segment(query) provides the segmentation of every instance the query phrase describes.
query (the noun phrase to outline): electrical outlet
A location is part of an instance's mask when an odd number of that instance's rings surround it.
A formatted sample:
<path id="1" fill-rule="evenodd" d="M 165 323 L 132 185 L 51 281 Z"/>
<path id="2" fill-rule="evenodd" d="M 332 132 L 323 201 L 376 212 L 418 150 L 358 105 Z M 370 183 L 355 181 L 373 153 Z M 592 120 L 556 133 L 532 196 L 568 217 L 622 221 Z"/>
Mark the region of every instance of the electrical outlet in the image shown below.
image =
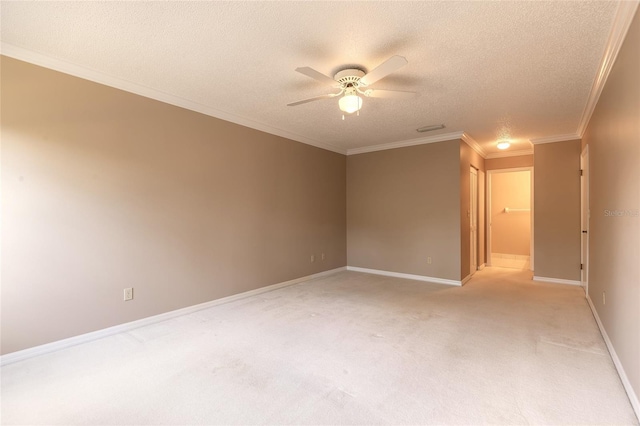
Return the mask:
<path id="1" fill-rule="evenodd" d="M 133 288 L 125 288 L 124 291 L 124 301 L 128 301 L 133 299 Z"/>
<path id="2" fill-rule="evenodd" d="M 313 263 L 315 262 L 315 255 L 312 254 L 310 257 L 310 262 Z"/>
<path id="3" fill-rule="evenodd" d="M 321 260 L 324 261 L 325 259 L 325 255 L 324 251 L 321 255 Z"/>
<path id="4" fill-rule="evenodd" d="M 604 292 L 602 293 L 602 297 L 603 305 L 607 304 L 606 303 L 606 293 Z"/>
<path id="5" fill-rule="evenodd" d="M 432 264 L 432 259 L 429 255 L 429 257 L 427 257 L 427 264 Z"/>

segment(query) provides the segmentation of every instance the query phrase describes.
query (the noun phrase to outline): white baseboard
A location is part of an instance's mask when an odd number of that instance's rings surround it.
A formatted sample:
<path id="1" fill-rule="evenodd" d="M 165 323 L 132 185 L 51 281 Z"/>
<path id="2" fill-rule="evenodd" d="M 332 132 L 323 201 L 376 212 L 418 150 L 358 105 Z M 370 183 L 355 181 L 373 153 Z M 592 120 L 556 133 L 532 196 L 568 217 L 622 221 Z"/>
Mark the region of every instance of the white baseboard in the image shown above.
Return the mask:
<path id="1" fill-rule="evenodd" d="M 252 290 L 222 298 L 149 317 L 76 336 L 22 350 L 10 353 L 0 356 L 0 366 L 13 363 L 73 346 L 85 343 L 105 337 L 124 332 L 148 325 L 164 321 L 218 305 L 231 302 L 240 299 L 272 291 L 281 288 L 293 285 L 316 278 L 334 274 L 338 272 L 346 270 L 346 266 L 310 275 Z"/>
<path id="2" fill-rule="evenodd" d="M 578 280 L 572 280 L 553 278 L 534 276 L 533 275 L 533 280 L 536 281 L 552 283 L 563 284 L 580 286 L 582 285 L 580 281 Z"/>
<path id="3" fill-rule="evenodd" d="M 605 329 L 600 319 L 593 303 L 589 295 L 587 293 L 586 298 L 592 313 L 595 319 L 599 329 L 605 341 L 607 347 L 618 373 L 623 385 L 637 418 L 640 419 L 640 402 L 629 380 Z"/>
<path id="4" fill-rule="evenodd" d="M 461 285 L 463 285 L 467 282 L 472 278 L 472 274 L 470 274 L 462 280 L 461 281 Z"/>
<path id="5" fill-rule="evenodd" d="M 352 271 L 367 273 L 386 276 L 429 282 L 433 283 L 449 285 L 459 286 L 463 285 L 461 281 L 418 275 L 394 272 L 364 268 L 351 266 L 347 266 L 347 270 Z"/>
<path id="6" fill-rule="evenodd" d="M 491 253 L 491 257 L 496 259 L 500 258 L 501 259 L 517 260 L 526 261 L 530 261 L 530 256 L 528 255 L 504 254 L 506 253 Z"/>
<path id="7" fill-rule="evenodd" d="M 486 267 L 486 263 L 484 263 L 480 265 L 479 264 L 478 269 L 479 271 L 484 269 Z"/>

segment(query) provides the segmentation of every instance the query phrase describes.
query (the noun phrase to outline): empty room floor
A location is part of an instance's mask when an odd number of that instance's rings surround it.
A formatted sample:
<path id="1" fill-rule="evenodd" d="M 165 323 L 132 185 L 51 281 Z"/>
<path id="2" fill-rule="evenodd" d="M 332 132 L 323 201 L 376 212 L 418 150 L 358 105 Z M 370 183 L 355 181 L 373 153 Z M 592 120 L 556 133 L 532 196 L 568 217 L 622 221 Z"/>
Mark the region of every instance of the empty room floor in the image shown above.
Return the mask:
<path id="1" fill-rule="evenodd" d="M 638 424 L 580 287 L 531 282 L 531 272 L 493 267 L 479 272 L 462 288 L 345 271 L 225 304 L 166 321 L 2 367 L 2 424 L 492 424 Z"/>

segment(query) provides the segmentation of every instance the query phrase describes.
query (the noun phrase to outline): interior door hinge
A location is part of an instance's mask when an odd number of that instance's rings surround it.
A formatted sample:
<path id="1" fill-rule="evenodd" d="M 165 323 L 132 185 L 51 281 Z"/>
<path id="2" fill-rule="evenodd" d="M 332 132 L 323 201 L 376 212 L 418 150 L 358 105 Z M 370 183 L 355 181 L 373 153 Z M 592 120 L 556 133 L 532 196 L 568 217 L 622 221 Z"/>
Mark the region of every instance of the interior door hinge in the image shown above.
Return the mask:
<path id="1" fill-rule="evenodd" d="M 580 269 L 581 270 L 583 270 L 583 265 L 581 262 Z"/>
<path id="2" fill-rule="evenodd" d="M 584 170 L 580 169 L 580 176 L 583 176 L 583 171 Z"/>

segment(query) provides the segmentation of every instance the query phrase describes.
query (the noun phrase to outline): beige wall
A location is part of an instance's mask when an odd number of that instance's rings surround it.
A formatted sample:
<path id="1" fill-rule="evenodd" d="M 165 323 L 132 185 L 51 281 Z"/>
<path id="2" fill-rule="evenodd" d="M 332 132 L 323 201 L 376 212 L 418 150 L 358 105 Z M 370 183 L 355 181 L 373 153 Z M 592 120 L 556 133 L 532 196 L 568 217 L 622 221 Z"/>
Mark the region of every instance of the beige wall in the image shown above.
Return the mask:
<path id="1" fill-rule="evenodd" d="M 485 161 L 485 166 L 486 170 L 506 169 L 511 168 L 533 167 L 534 163 L 533 154 L 531 155 L 518 156 L 510 157 L 506 157 L 487 159 Z"/>
<path id="2" fill-rule="evenodd" d="M 346 265 L 346 157 L 32 65 L 2 57 L 2 305 L 2 354 Z M 123 288 L 134 287 L 134 301 L 123 302 Z M 316 253 L 316 263 L 310 263 L 310 254 Z"/>
<path id="3" fill-rule="evenodd" d="M 579 175 L 581 144 L 580 140 L 535 145 L 534 151 L 534 276 L 580 281 L 580 179 Z"/>
<path id="4" fill-rule="evenodd" d="M 347 230 L 348 264 L 352 266 L 455 280 L 460 280 L 460 226 L 459 217 L 460 205 L 459 140 L 347 156 Z M 432 264 L 427 264 L 428 256 L 432 257 Z"/>
<path id="5" fill-rule="evenodd" d="M 640 220 L 638 214 L 640 207 L 640 87 L 640 16 L 637 12 L 583 138 L 589 150 L 590 170 L 590 209 L 591 213 L 589 233 L 590 247 L 588 290 L 591 299 L 633 388 L 637 397 L 640 397 Z M 606 292 L 606 304 L 603 304 L 602 292 Z M 613 211 L 623 211 L 622 216 L 617 216 Z"/>
<path id="6" fill-rule="evenodd" d="M 470 202 L 470 166 L 482 171 L 485 171 L 485 160 L 464 141 L 459 141 L 460 154 L 459 159 L 460 181 L 460 186 L 459 190 L 460 196 L 460 239 L 461 255 L 460 274 L 463 279 L 471 273 L 470 269 L 470 220 L 469 216 L 471 207 Z M 478 218 L 478 241 L 484 241 L 484 232 L 485 228 L 484 224 L 480 223 L 480 215 Z M 484 259 L 478 258 L 478 265 L 484 264 Z M 479 249 L 477 254 L 484 253 L 484 249 Z M 480 210 L 480 203 L 478 207 Z"/>
<path id="7" fill-rule="evenodd" d="M 529 256 L 531 240 L 531 211 L 521 211 L 505 212 L 505 208 L 518 209 L 531 209 L 531 173 L 527 171 L 516 171 L 514 172 L 495 172 L 491 174 L 491 248 L 493 253 L 511 254 Z"/>

